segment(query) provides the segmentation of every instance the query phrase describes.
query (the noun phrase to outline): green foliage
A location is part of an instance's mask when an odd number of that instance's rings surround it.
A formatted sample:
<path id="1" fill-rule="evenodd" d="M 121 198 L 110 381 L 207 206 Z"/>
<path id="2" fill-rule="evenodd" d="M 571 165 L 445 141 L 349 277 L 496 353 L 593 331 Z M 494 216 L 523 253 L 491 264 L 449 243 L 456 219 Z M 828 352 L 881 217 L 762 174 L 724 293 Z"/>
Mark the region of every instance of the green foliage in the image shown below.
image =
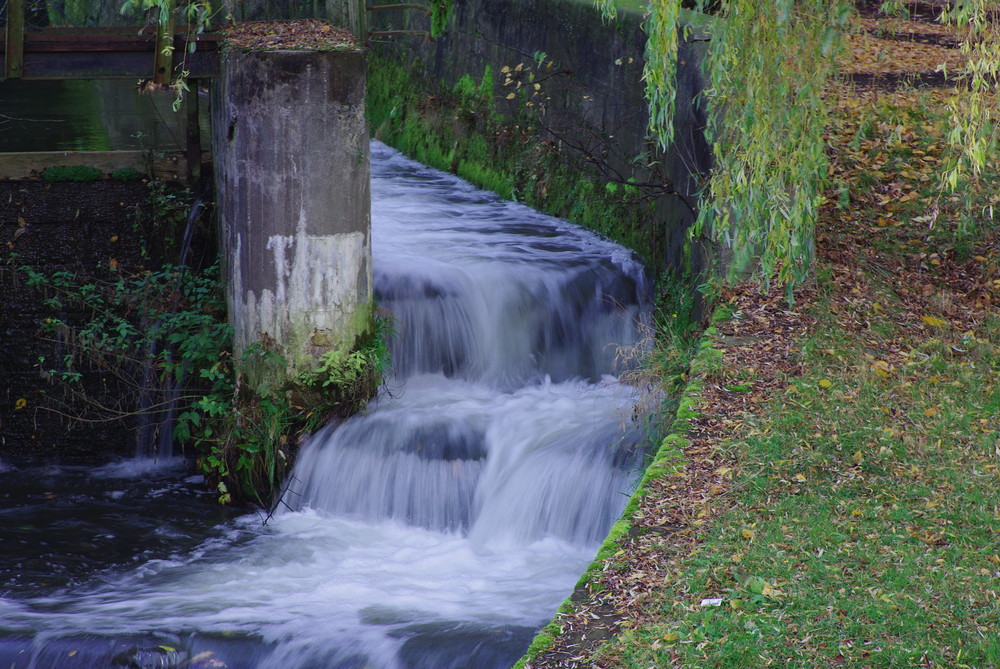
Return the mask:
<path id="1" fill-rule="evenodd" d="M 121 168 L 111 172 L 109 176 L 111 179 L 124 182 L 141 180 L 144 176 L 142 173 L 132 168 Z"/>
<path id="2" fill-rule="evenodd" d="M 166 28 L 169 19 L 170 7 L 174 6 L 174 11 L 180 13 L 187 25 L 195 30 L 199 34 L 209 27 L 214 13 L 211 2 L 204 0 L 124 0 L 119 10 L 121 14 L 147 14 L 154 11 L 158 23 L 161 28 Z"/>
<path id="3" fill-rule="evenodd" d="M 81 368 L 100 368 L 138 395 L 148 390 L 148 370 L 159 388 L 173 387 L 180 390 L 179 401 L 185 404 L 196 400 L 199 392 L 215 392 L 224 387 L 230 369 L 225 352 L 230 347 L 231 329 L 225 321 L 225 309 L 216 265 L 198 273 L 187 268 L 167 265 L 155 271 L 147 270 L 131 274 L 115 270 L 108 278 L 83 280 L 74 273 L 65 271 L 44 274 L 28 266 L 21 266 L 27 285 L 44 294 L 43 304 L 56 313 L 44 321 L 47 332 L 67 345 L 69 352 L 59 360 L 39 359 L 39 365 L 46 376 L 68 385 L 71 392 L 83 395 Z M 188 410 L 179 416 L 173 430 L 183 440 L 202 417 Z M 70 310 L 89 314 L 87 321 L 77 323 L 62 315 Z M 99 407 L 103 415 L 124 418 L 119 407 Z M 147 409 L 154 416 L 168 409 L 164 404 L 158 403 Z"/>
<path id="4" fill-rule="evenodd" d="M 783 0 L 767 6 L 750 0 L 726 0 L 714 24 L 706 68 L 710 84 L 704 98 L 709 107 L 709 127 L 706 134 L 713 147 L 715 166 L 692 235 L 704 234 L 729 250 L 732 276 L 751 271 L 766 287 L 772 279 L 784 284 L 800 283 L 807 276 L 813 252 L 813 230 L 827 173 L 823 139 L 826 112 L 820 93 L 833 68 L 833 57 L 850 8 L 845 1 L 808 0 L 801 2 Z M 648 35 L 645 72 L 651 136 L 664 148 L 672 141 L 680 0 L 648 3 L 644 27 Z M 615 16 L 614 2 L 596 0 L 606 18 Z"/>
<path id="5" fill-rule="evenodd" d="M 264 507 L 269 507 L 280 487 L 290 461 L 289 434 L 297 415 L 284 390 L 272 380 L 281 377 L 286 363 L 282 356 L 260 344 L 248 348 L 235 365 L 227 369 L 209 369 L 205 376 L 212 384 L 211 389 L 191 405 L 190 409 L 181 415 L 175 435 L 179 440 L 192 439 L 199 453 L 198 466 L 219 493 L 219 502 L 225 504 L 235 500 L 251 500 Z"/>
<path id="6" fill-rule="evenodd" d="M 679 23 L 682 0 L 657 0 L 647 3 L 643 28 L 649 37 L 646 46 L 643 78 L 646 84 L 646 96 L 649 107 L 649 133 L 664 150 L 673 140 L 676 91 L 677 50 L 679 42 Z M 594 0 L 604 19 L 610 21 L 617 17 L 618 0 Z"/>
<path id="7" fill-rule="evenodd" d="M 151 17 L 155 19 L 159 31 L 164 35 L 173 31 L 173 19 L 179 15 L 181 19 L 180 23 L 186 27 L 189 37 L 202 34 L 209 27 L 217 10 L 213 10 L 212 3 L 207 0 L 124 0 L 119 10 L 121 14 L 140 15 L 147 18 Z M 184 63 L 188 53 L 184 53 L 180 64 L 171 75 L 172 79 L 171 84 L 177 94 L 171 108 L 176 112 L 180 110 L 185 94 L 190 91 L 187 82 L 189 73 Z M 166 39 L 162 54 L 171 55 L 174 49 L 172 37 Z M 197 46 L 196 40 L 188 39 L 188 51 L 193 53 Z"/>
<path id="8" fill-rule="evenodd" d="M 298 380 L 299 392 L 326 395 L 326 403 L 332 406 L 343 404 L 351 411 L 360 409 L 375 392 L 388 369 L 390 359 L 387 341 L 394 336 L 392 320 L 386 317 L 376 315 L 374 329 L 362 337 L 351 350 L 335 348 L 329 350 L 320 356 L 318 366 L 313 370 L 301 373 Z"/>
<path id="9" fill-rule="evenodd" d="M 644 80 L 646 84 L 646 95 L 649 105 L 649 127 L 652 135 L 658 142 L 661 148 L 666 148 L 673 140 L 676 89 L 675 82 L 675 74 L 677 65 L 678 23 L 681 0 L 662 0 L 655 2 L 651 2 L 648 8 L 644 28 L 649 38 L 645 50 Z"/>
<path id="10" fill-rule="evenodd" d="M 292 380 L 286 374 L 287 362 L 268 340 L 247 347 L 228 375 L 213 376 L 214 388 L 191 406 L 188 417 L 192 430 L 178 437 L 192 437 L 201 455 L 198 462 L 205 477 L 217 487 L 220 503 L 247 499 L 267 509 L 275 502 L 292 463 L 299 436 L 313 431 L 334 417 L 345 417 L 358 411 L 376 392 L 388 367 L 389 357 L 387 339 L 392 336 L 391 320 L 377 317 L 375 328 L 360 339 L 351 350 L 331 349 L 321 356 L 319 367 Z"/>
<path id="11" fill-rule="evenodd" d="M 827 80 L 834 72 L 834 59 L 853 7 L 847 0 L 781 0 L 764 4 L 751 0 L 722 0 L 713 23 L 706 69 L 710 85 L 704 97 L 710 111 L 707 137 L 712 144 L 715 164 L 692 235 L 702 234 L 725 247 L 731 279 L 749 273 L 766 288 L 773 281 L 791 287 L 807 278 L 814 251 L 814 227 L 828 172 L 823 132 L 828 112 L 821 94 Z M 952 191 L 961 190 L 966 172 L 979 176 L 1000 142 L 1000 27 L 987 0 L 953 3 L 941 18 L 966 30 L 962 50 L 969 62 L 965 77 L 968 94 L 955 99 L 949 141 L 956 153 L 941 176 Z M 644 77 L 650 114 L 650 135 L 664 148 L 673 138 L 676 62 L 680 0 L 648 2 L 644 27 L 648 37 Z M 594 0 L 605 19 L 613 19 L 618 11 L 615 0 Z M 881 8 L 888 13 L 906 14 L 905 2 L 884 1 Z M 705 10 L 709 2 L 700 0 L 695 8 Z"/>
<path id="12" fill-rule="evenodd" d="M 42 304 L 53 313 L 44 321 L 47 334 L 62 343 L 67 353 L 56 360 L 39 359 L 41 373 L 98 413 L 103 421 L 131 416 L 120 406 L 97 406 L 82 383 L 84 370 L 100 369 L 103 376 L 114 379 L 133 396 L 150 394 L 158 398 L 149 406 L 138 406 L 148 419 L 175 413 L 171 424 L 175 442 L 194 449 L 201 472 L 218 491 L 220 503 L 251 501 L 266 507 L 273 502 L 292 461 L 299 434 L 313 430 L 333 416 L 345 416 L 357 410 L 376 392 L 389 361 L 386 339 L 392 332 L 391 322 L 383 318 L 354 345 L 356 350 L 327 352 L 317 370 L 294 383 L 287 378 L 285 359 L 265 342 L 248 347 L 236 361 L 232 355 L 232 330 L 228 323 L 218 264 L 200 271 L 186 266 L 164 265 L 156 269 L 127 270 L 116 266 L 87 279 L 73 272 L 42 273 L 29 266 L 18 267 L 29 287 L 38 291 Z M 190 194 L 155 183 L 150 186 L 154 220 L 147 227 L 155 237 L 180 237 L 189 215 Z"/>
<path id="13" fill-rule="evenodd" d="M 136 228 L 143 228 L 141 252 L 144 260 L 151 261 L 158 259 L 176 257 L 184 237 L 191 209 L 195 202 L 194 194 L 190 190 L 178 188 L 154 179 L 149 185 L 148 204 L 152 212 L 148 217 L 137 215 Z M 200 218 L 197 225 L 204 225 L 204 221 Z"/>
<path id="14" fill-rule="evenodd" d="M 100 170 L 90 166 L 80 165 L 74 165 L 70 166 L 60 166 L 50 167 L 44 170 L 42 174 L 42 178 L 47 181 L 54 182 L 88 182 L 100 180 L 105 176 Z"/>
<path id="15" fill-rule="evenodd" d="M 26 266 L 20 268 L 28 285 L 45 295 L 44 305 L 57 313 L 71 309 L 91 314 L 86 322 L 76 325 L 57 315 L 46 319 L 46 330 L 68 344 L 71 352 L 59 360 L 38 360 L 44 374 L 83 394 L 81 369 L 98 366 L 130 386 L 135 394 L 148 390 L 148 369 L 160 388 L 177 388 L 179 409 L 173 423 L 173 440 L 182 445 L 194 445 L 200 470 L 219 492 L 219 502 L 252 501 L 267 508 L 274 500 L 291 463 L 297 435 L 311 431 L 334 415 L 345 416 L 357 410 L 375 393 L 389 362 L 386 339 L 391 333 L 391 323 L 384 319 L 351 351 L 332 350 L 322 356 L 320 367 L 291 384 L 285 379 L 286 360 L 265 343 L 252 345 L 235 362 L 231 356 L 232 332 L 226 320 L 224 299 L 217 265 L 199 273 L 176 265 L 129 275 L 120 272 L 109 280 L 84 282 L 71 272 L 44 274 Z M 108 417 L 124 418 L 119 407 L 101 407 Z M 166 411 L 165 401 L 148 408 L 153 415 Z"/>
<path id="16" fill-rule="evenodd" d="M 199 274 L 177 266 L 167 266 L 155 271 L 144 271 L 130 275 L 120 272 L 102 281 L 81 282 L 74 272 L 61 271 L 46 275 L 28 266 L 21 266 L 27 285 L 48 295 L 45 302 L 48 307 L 62 310 L 73 308 L 92 314 L 83 326 L 74 326 L 58 317 L 45 319 L 49 331 L 71 330 L 75 355 L 83 353 L 106 360 L 119 357 L 126 361 L 147 361 L 149 348 L 159 349 L 152 361 L 161 376 L 179 379 L 188 371 L 198 372 L 204 365 L 217 363 L 218 353 L 230 335 L 228 325 L 219 322 L 225 308 L 219 288 L 217 265 Z M 175 344 L 182 357 L 174 360 L 166 352 Z"/>

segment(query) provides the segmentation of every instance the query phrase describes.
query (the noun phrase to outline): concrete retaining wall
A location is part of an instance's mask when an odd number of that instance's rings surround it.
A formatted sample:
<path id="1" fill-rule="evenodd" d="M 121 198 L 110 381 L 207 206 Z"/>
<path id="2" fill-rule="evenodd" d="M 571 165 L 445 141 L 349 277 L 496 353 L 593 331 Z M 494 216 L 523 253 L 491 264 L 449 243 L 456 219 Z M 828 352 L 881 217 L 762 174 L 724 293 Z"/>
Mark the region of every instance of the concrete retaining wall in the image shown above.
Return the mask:
<path id="1" fill-rule="evenodd" d="M 478 81 L 488 65 L 495 76 L 496 108 L 512 119 L 519 101 L 506 99 L 512 89 L 503 87 L 502 67 L 530 66 L 537 57 L 554 64 L 552 69 L 539 69 L 544 94 L 549 98 L 539 124 L 564 153 L 591 167 L 586 169 L 597 181 L 610 177 L 642 183 L 666 181 L 681 195 L 658 197 L 655 216 L 664 236 L 664 266 L 681 266 L 685 250 L 685 232 L 695 216 L 692 206 L 712 163 L 711 151 L 702 133 L 706 118 L 698 97 L 707 84 L 700 70 L 708 39 L 706 31 L 694 26 L 679 54 L 675 145 L 662 156 L 646 141 L 648 114 L 642 77 L 646 39 L 640 14 L 624 12 L 611 25 L 604 23 L 591 2 L 572 0 L 515 0 L 498 4 L 489 0 L 455 0 L 446 33 L 436 41 L 399 37 L 375 48 L 379 56 L 404 63 L 412 74 L 412 81 L 430 96 L 445 96 L 464 74 Z M 418 13 L 397 11 L 371 14 L 371 30 L 426 28 L 427 20 Z M 703 16 L 687 11 L 682 19 L 693 26 L 703 21 Z M 691 270 L 701 267 L 694 257 Z"/>

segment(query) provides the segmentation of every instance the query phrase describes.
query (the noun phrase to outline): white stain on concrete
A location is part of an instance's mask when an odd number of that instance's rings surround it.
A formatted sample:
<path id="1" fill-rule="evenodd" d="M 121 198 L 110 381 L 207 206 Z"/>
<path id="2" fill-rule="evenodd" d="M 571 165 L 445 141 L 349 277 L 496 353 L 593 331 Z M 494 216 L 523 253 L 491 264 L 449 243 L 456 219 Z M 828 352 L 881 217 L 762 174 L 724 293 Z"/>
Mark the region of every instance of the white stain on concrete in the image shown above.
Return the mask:
<path id="1" fill-rule="evenodd" d="M 281 344 L 292 366 L 298 368 L 308 362 L 316 347 L 349 346 L 357 334 L 354 316 L 358 309 L 367 306 L 371 296 L 362 292 L 358 279 L 366 271 L 370 273 L 370 248 L 365 234 L 358 232 L 330 235 L 310 235 L 305 233 L 305 225 L 301 221 L 297 235 L 274 235 L 267 240 L 266 249 L 274 267 L 273 289 L 264 289 L 258 294 L 243 288 L 242 278 L 247 271 L 264 271 L 259 267 L 233 267 L 232 276 L 237 278 L 230 286 L 230 303 L 238 330 L 235 334 L 237 351 L 259 340 L 265 333 Z M 233 260 L 238 264 L 241 258 L 242 235 L 238 235 Z M 365 285 L 371 286 L 370 276 Z"/>

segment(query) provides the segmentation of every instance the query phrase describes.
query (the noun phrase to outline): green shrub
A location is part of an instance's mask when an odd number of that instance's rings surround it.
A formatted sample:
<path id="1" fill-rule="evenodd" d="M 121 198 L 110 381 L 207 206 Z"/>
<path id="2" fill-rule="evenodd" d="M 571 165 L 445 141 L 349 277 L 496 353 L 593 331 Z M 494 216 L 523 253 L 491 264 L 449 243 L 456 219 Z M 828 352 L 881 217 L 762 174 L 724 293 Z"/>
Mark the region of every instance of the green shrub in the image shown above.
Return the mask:
<path id="1" fill-rule="evenodd" d="M 141 180 L 144 175 L 140 172 L 132 168 L 121 168 L 111 172 L 109 176 L 112 179 L 124 182 Z"/>
<path id="2" fill-rule="evenodd" d="M 89 166 L 81 165 L 73 165 L 71 166 L 56 166 L 45 169 L 42 174 L 42 178 L 47 181 L 54 182 L 88 182 L 102 179 L 104 175 L 100 170 Z"/>

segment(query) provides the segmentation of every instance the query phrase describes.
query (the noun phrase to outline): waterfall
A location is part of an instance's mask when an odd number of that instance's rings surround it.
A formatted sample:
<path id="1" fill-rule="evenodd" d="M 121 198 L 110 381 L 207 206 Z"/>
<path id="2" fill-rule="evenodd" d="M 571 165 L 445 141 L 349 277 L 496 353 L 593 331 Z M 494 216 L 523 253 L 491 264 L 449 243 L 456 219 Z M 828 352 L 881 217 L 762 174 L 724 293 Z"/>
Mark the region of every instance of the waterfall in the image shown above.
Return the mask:
<path id="1" fill-rule="evenodd" d="M 46 577 L 48 590 L 18 580 L 26 568 L 0 569 L 0 584 L 15 583 L 0 598 L 0 667 L 208 666 L 349 669 L 499 669 L 512 665 L 570 591 L 622 509 L 643 465 L 644 430 L 632 415 L 637 391 L 619 382 L 617 347 L 638 345 L 637 325 L 649 317 L 644 272 L 629 252 L 589 232 L 474 188 L 453 176 L 428 169 L 375 142 L 373 153 L 373 245 L 375 286 L 380 305 L 392 314 L 397 335 L 391 343 L 394 374 L 364 413 L 314 434 L 300 452 L 280 510 L 264 524 L 253 514 L 194 530 L 174 521 L 182 483 L 156 482 L 148 492 L 137 493 L 127 471 L 86 472 L 65 497 L 99 496 L 81 524 L 102 546 L 93 555 L 113 554 L 103 545 L 116 544 L 119 557 L 96 569 L 89 554 L 62 578 Z M 148 513 L 126 515 L 137 529 L 125 528 L 117 502 L 133 506 L 139 500 L 160 510 L 156 521 L 144 525 Z M 38 553 L 50 561 L 52 531 L 40 534 Z M 21 532 L 36 536 L 26 522 L 15 522 Z M 71 523 L 60 511 L 58 528 Z"/>
<path id="2" fill-rule="evenodd" d="M 458 532 L 479 544 L 500 543 L 514 546 L 553 536 L 569 542 L 598 542 L 621 510 L 641 436 L 629 418 L 630 390 L 615 383 L 616 345 L 635 345 L 637 324 L 643 316 L 644 282 L 641 268 L 619 248 L 577 228 L 474 188 L 452 176 L 429 170 L 380 145 L 374 145 L 373 244 L 376 292 L 380 305 L 393 316 L 397 335 L 392 344 L 393 390 L 368 413 L 315 436 L 299 458 L 285 502 L 290 510 L 309 508 L 373 522 L 390 519 L 438 531 Z"/>

